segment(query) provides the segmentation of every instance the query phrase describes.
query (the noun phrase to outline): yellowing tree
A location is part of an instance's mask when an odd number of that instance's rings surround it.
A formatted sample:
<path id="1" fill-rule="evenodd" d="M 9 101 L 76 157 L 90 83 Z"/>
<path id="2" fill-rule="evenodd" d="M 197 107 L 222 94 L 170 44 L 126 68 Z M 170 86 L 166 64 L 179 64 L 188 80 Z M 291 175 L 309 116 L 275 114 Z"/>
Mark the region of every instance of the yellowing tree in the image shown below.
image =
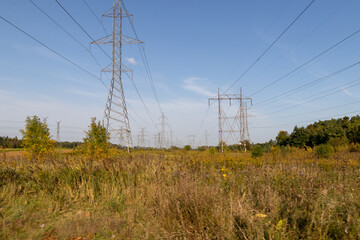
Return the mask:
<path id="1" fill-rule="evenodd" d="M 31 159 L 41 160 L 53 151 L 56 143 L 54 140 L 51 140 L 50 132 L 46 121 L 41 121 L 39 117 L 35 116 L 31 117 L 27 117 L 25 123 L 25 129 L 19 131 L 23 134 L 22 142 L 24 149 L 27 153 L 28 157 Z"/>
<path id="2" fill-rule="evenodd" d="M 89 127 L 89 129 L 86 133 L 86 137 L 84 139 L 83 138 L 84 142 L 83 148 L 87 156 L 93 159 L 97 160 L 101 160 L 107 157 L 110 153 L 110 145 L 109 141 L 110 139 L 110 135 L 107 131 L 106 128 L 101 125 L 100 121 L 99 120 L 96 124 L 96 118 L 92 118 L 91 121 L 92 121 Z"/>

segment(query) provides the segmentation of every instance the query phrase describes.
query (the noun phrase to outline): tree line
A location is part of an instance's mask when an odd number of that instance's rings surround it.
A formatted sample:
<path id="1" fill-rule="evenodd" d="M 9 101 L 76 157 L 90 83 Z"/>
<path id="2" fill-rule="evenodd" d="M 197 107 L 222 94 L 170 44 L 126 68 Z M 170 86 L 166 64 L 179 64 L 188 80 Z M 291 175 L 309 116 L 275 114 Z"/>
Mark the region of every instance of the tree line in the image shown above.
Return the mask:
<path id="1" fill-rule="evenodd" d="M 284 146 L 290 146 L 303 148 L 308 147 L 312 147 L 324 144 L 328 144 L 334 146 L 344 145 L 353 143 L 354 144 L 360 144 L 360 116 L 358 115 L 350 118 L 346 116 L 342 118 L 329 120 L 321 121 L 316 122 L 305 127 L 301 127 L 295 126 L 291 134 L 285 131 L 280 131 L 276 137 L 276 141 L 277 145 Z"/>
<path id="2" fill-rule="evenodd" d="M 22 140 L 17 138 L 17 137 L 12 138 L 7 136 L 6 136 L 1 137 L 0 135 L 0 148 L 22 148 Z"/>

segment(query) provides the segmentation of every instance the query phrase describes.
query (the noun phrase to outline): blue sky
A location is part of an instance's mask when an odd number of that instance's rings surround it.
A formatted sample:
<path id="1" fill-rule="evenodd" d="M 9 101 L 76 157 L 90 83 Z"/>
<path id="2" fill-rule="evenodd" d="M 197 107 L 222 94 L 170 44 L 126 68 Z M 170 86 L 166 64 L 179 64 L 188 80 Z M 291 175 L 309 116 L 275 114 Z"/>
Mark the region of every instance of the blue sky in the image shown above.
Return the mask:
<path id="1" fill-rule="evenodd" d="M 125 2 L 127 8 L 134 16 L 134 24 L 140 39 L 145 42 L 145 49 L 161 105 L 172 129 L 180 144 L 188 144 L 188 135 L 197 134 L 196 143 L 203 144 L 205 129 L 210 133 L 209 144 L 217 144 L 217 108 L 215 102 L 208 108 L 208 98 L 216 94 L 219 87 L 225 90 L 253 63 L 310 2 L 291 0 L 265 0 L 243 1 L 234 0 L 214 1 L 210 0 L 184 1 L 157 0 L 151 1 L 131 0 Z M 316 0 L 312 5 L 267 53 L 227 93 L 237 93 L 242 86 L 244 95 L 253 97 L 253 107 L 249 109 L 249 127 L 252 142 L 263 142 L 275 137 L 279 130 L 291 131 L 295 125 L 306 125 L 312 122 L 342 116 L 346 113 L 350 116 L 358 114 L 360 109 L 360 69 L 358 65 L 289 96 L 277 98 L 272 102 L 273 97 L 335 72 L 359 61 L 360 51 L 360 32 L 317 59 L 263 91 L 254 94 L 263 87 L 276 80 L 359 29 L 359 16 L 360 2 L 356 0 Z M 21 136 L 18 130 L 23 128 L 26 116 L 36 115 L 47 118 L 52 134 L 56 135 L 56 121 L 61 121 L 61 140 L 81 140 L 92 116 L 102 119 L 107 94 L 107 90 L 100 81 L 78 69 L 0 19 L 0 135 Z M 99 77 L 100 69 L 85 49 L 67 35 L 27 0 L 0 1 L 0 15 L 93 74 Z M 155 122 L 159 122 L 160 112 L 150 87 L 137 45 L 124 46 L 124 63 L 134 70 L 134 80 Z M 156 130 L 139 99 L 131 82 L 124 79 L 124 89 L 129 107 L 130 121 L 135 146 L 140 127 L 146 127 L 148 139 L 152 143 Z M 95 40 L 106 35 L 102 27 L 82 1 L 60 0 L 63 5 Z M 74 23 L 53 0 L 46 1 L 32 0 L 87 48 L 91 40 Z M 112 0 L 85 0 L 99 17 L 112 6 Z M 108 57 L 93 45 L 91 51 L 103 67 L 110 63 Z M 124 18 L 124 34 L 135 37 L 128 23 Z M 107 31 L 111 32 L 111 20 L 104 18 L 103 22 Z M 227 112 L 230 116 L 236 109 L 236 105 L 229 108 Z M 110 55 L 111 49 L 107 46 L 103 47 Z M 104 77 L 106 85 L 110 81 Z"/>

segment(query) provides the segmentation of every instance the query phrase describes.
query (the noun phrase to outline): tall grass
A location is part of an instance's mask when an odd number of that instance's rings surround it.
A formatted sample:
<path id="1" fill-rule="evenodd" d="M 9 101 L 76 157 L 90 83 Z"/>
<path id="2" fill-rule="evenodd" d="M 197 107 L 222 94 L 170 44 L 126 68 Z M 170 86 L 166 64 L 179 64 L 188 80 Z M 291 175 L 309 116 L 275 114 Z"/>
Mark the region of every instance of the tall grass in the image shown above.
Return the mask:
<path id="1" fill-rule="evenodd" d="M 67 239 L 83 237 L 79 239 L 360 239 L 360 153 L 338 152 L 330 159 L 319 159 L 309 152 L 298 150 L 294 152 L 274 152 L 255 159 L 246 153 L 211 154 L 207 152 L 160 151 L 137 152 L 129 154 L 119 152 L 115 157 L 98 162 L 86 160 L 81 156 L 69 153 L 59 154 L 39 163 L 32 163 L 25 160 L 20 156 L 10 159 L 3 155 L 0 164 L 0 239 Z"/>

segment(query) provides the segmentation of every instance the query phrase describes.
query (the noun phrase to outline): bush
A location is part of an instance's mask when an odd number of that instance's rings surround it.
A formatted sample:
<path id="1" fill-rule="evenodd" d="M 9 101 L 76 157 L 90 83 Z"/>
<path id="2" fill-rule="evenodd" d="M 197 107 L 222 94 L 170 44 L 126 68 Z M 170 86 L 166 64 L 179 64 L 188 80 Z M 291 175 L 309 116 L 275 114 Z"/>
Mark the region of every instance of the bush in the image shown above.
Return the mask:
<path id="1" fill-rule="evenodd" d="M 261 146 L 259 145 L 257 145 L 253 148 L 252 153 L 252 157 L 254 158 L 263 156 L 263 150 Z"/>
<path id="2" fill-rule="evenodd" d="M 320 158 L 329 158 L 333 156 L 334 152 L 334 148 L 330 145 L 324 144 L 320 144 L 322 145 L 318 145 L 315 149 L 316 156 Z"/>
<path id="3" fill-rule="evenodd" d="M 210 147 L 209 150 L 210 154 L 215 154 L 216 150 L 214 147 Z"/>
<path id="4" fill-rule="evenodd" d="M 188 151 L 192 149 L 190 145 L 185 145 L 184 148 L 184 150 Z"/>
<path id="5" fill-rule="evenodd" d="M 41 122 L 40 117 L 34 116 L 31 118 L 27 116 L 26 121 L 25 130 L 20 130 L 23 136 L 22 141 L 23 146 L 29 158 L 33 160 L 33 159 L 40 160 L 46 156 L 53 152 L 55 145 L 55 141 L 50 139 L 50 132 L 46 121 Z"/>
<path id="6" fill-rule="evenodd" d="M 109 141 L 110 139 L 110 135 L 107 131 L 106 128 L 101 125 L 100 121 L 99 120 L 97 124 L 96 122 L 96 118 L 92 118 L 91 121 L 90 129 L 86 132 L 86 137 L 82 140 L 84 140 L 84 143 L 82 147 L 85 154 L 92 159 L 98 160 L 102 160 L 110 155 L 110 145 Z"/>

